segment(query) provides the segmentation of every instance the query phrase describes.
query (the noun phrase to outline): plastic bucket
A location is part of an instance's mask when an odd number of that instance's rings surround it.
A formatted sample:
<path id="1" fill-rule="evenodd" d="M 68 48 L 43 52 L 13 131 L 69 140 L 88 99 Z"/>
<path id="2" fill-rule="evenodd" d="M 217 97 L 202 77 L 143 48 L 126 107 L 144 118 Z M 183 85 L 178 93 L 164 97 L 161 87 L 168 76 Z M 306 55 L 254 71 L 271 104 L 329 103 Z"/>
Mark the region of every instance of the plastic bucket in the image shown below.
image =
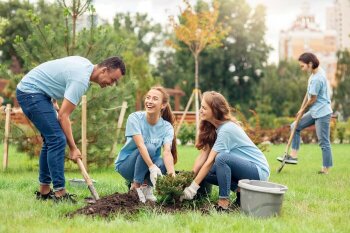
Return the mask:
<path id="1" fill-rule="evenodd" d="M 288 190 L 287 186 L 265 181 L 253 180 L 244 179 L 239 181 L 238 186 L 240 187 L 241 197 L 241 210 L 248 215 L 259 217 L 267 217 L 280 215 L 283 199 L 284 193 Z"/>

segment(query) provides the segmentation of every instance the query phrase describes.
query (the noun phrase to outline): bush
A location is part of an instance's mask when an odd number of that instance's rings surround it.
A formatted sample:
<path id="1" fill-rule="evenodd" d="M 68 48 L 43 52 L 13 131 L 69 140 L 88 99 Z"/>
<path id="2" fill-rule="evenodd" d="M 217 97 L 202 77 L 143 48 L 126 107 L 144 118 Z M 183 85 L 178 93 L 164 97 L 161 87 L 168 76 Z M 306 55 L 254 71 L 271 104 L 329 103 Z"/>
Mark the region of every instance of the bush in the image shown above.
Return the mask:
<path id="1" fill-rule="evenodd" d="M 195 128 L 195 124 L 193 124 L 183 123 L 177 136 L 177 138 L 181 141 L 181 145 L 185 145 L 190 142 L 192 142 L 192 144 L 195 140 L 195 134 L 196 130 Z"/>
<path id="2" fill-rule="evenodd" d="M 194 178 L 194 174 L 193 172 L 185 171 L 181 171 L 174 177 L 171 175 L 167 175 L 160 177 L 157 179 L 156 188 L 157 195 L 160 197 L 160 201 L 163 202 L 169 203 L 170 202 L 178 202 L 181 195 L 182 195 L 183 191 L 186 187 L 190 185 Z"/>
<path id="3" fill-rule="evenodd" d="M 350 117 L 349 120 L 346 122 L 337 122 L 335 132 L 336 135 L 335 136 L 339 141 L 339 143 L 349 143 L 350 141 Z"/>

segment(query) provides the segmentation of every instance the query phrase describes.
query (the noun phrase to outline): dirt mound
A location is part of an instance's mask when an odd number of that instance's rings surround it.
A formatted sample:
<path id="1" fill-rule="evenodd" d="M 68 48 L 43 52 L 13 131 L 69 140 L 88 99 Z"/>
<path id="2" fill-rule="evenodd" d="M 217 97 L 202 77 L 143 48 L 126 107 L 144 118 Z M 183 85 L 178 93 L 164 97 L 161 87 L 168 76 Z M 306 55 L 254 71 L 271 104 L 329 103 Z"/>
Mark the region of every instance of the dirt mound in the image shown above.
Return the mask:
<path id="1" fill-rule="evenodd" d="M 207 214 L 212 208 L 209 202 L 198 205 L 193 205 L 180 203 L 176 204 L 162 204 L 147 202 L 144 204 L 139 201 L 137 193 L 135 191 L 131 191 L 128 193 L 117 193 L 107 196 L 103 197 L 94 203 L 81 208 L 77 210 L 67 214 L 68 217 L 72 217 L 78 214 L 92 216 L 96 216 L 107 217 L 115 213 L 131 214 L 132 215 L 137 213 L 142 210 L 150 210 L 155 211 L 161 213 L 172 213 L 181 211 L 185 211 L 194 210 Z"/>

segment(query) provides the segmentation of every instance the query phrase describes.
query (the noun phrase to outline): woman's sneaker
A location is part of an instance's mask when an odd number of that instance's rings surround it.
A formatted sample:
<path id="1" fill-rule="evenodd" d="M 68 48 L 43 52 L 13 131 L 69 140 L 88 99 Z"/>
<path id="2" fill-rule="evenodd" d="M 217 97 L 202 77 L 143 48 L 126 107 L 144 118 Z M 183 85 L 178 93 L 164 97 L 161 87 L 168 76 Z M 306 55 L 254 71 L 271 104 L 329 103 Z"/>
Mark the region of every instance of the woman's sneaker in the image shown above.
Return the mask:
<path id="1" fill-rule="evenodd" d="M 45 201 L 49 199 L 53 199 L 53 197 L 51 197 L 55 194 L 54 193 L 52 189 L 50 189 L 49 193 L 45 194 L 41 194 L 39 191 L 35 191 L 34 193 L 36 197 L 37 200 L 43 200 Z"/>
<path id="2" fill-rule="evenodd" d="M 285 159 L 285 163 L 290 164 L 297 164 L 298 162 L 298 158 L 290 156 L 291 155 L 287 155 Z M 281 162 L 283 162 L 284 158 L 284 156 L 279 156 L 281 157 L 277 157 L 277 160 Z"/>
<path id="3" fill-rule="evenodd" d="M 158 199 L 154 196 L 153 191 L 153 187 L 146 185 L 148 186 L 142 186 L 141 189 L 144 194 L 146 200 L 153 201 L 151 202 L 156 202 L 157 200 Z"/>
<path id="4" fill-rule="evenodd" d="M 53 194 L 52 198 L 56 203 L 63 202 L 69 202 L 74 204 L 78 202 L 74 199 L 78 196 L 74 194 L 65 193 L 63 196 L 58 197 L 54 195 Z"/>

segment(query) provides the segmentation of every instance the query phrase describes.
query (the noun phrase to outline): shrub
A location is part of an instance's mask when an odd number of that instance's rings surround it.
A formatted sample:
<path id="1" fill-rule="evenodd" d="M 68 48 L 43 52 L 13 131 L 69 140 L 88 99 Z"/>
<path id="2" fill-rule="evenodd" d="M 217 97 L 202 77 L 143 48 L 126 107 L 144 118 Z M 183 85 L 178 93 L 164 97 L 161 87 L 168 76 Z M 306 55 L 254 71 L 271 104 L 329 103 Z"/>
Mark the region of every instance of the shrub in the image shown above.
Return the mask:
<path id="1" fill-rule="evenodd" d="M 195 124 L 193 124 L 183 123 L 177 136 L 177 138 L 181 141 L 181 145 L 185 145 L 190 142 L 192 142 L 192 144 L 195 140 L 195 134 L 196 130 L 195 128 Z"/>
<path id="2" fill-rule="evenodd" d="M 181 195 L 182 195 L 183 191 L 186 187 L 190 185 L 194 178 L 194 174 L 193 172 L 185 171 L 181 171 L 174 177 L 171 175 L 167 175 L 160 177 L 157 179 L 156 188 L 157 195 L 160 197 L 160 201 L 163 202 L 169 203 L 174 202 L 178 202 Z"/>

